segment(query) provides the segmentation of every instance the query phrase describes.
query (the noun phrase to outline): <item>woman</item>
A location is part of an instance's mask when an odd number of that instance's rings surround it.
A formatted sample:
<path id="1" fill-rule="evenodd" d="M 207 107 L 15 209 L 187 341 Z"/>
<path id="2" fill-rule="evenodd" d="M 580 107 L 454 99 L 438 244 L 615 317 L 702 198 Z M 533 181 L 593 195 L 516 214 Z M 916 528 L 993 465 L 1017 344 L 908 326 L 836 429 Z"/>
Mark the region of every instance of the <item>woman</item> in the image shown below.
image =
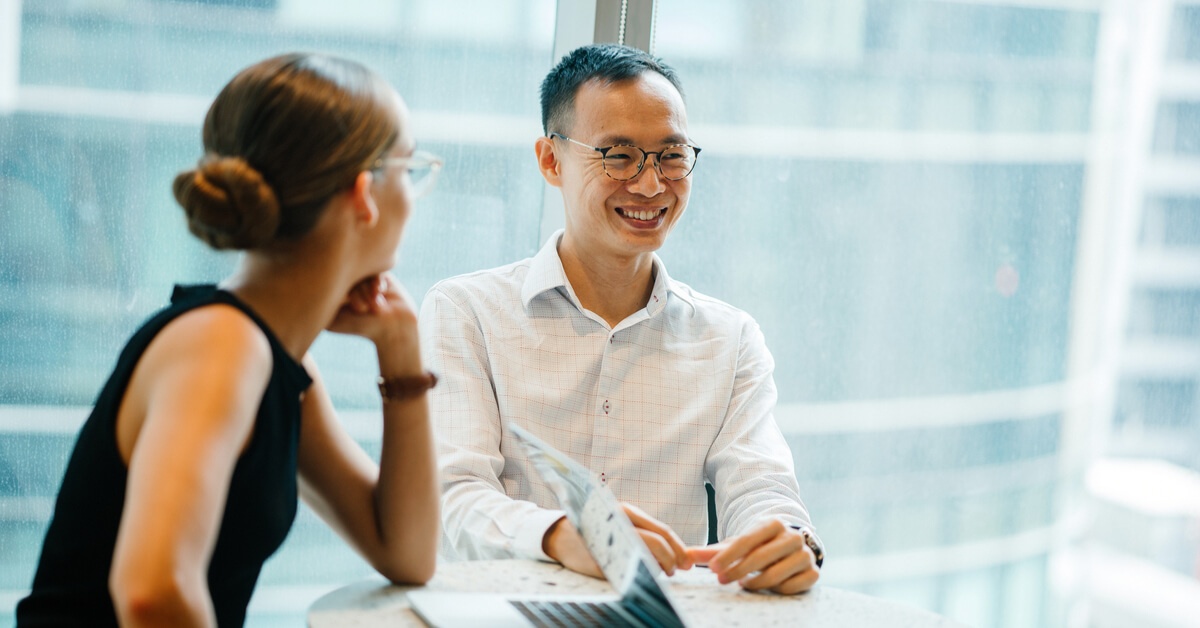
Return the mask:
<path id="1" fill-rule="evenodd" d="M 31 592 L 17 607 L 18 625 L 241 625 L 262 564 L 282 543 L 294 519 L 298 494 L 385 577 L 399 583 L 423 583 L 432 576 L 439 530 L 435 456 L 424 393 L 437 379 L 422 369 L 414 305 L 389 273 L 415 194 L 414 173 L 437 170 L 438 159 L 415 153 L 404 102 L 381 78 L 356 63 L 324 56 L 292 54 L 266 60 L 242 71 L 223 89 L 208 112 L 203 131 L 205 154 L 196 169 L 179 174 L 173 189 L 194 234 L 214 248 L 246 250 L 235 273 L 218 287 L 176 288 L 171 305 L 149 320 L 129 341 L 80 434 L 66 471 Z M 341 427 L 308 349 L 322 329 L 364 337 L 376 345 L 384 398 L 383 445 L 378 468 Z"/>

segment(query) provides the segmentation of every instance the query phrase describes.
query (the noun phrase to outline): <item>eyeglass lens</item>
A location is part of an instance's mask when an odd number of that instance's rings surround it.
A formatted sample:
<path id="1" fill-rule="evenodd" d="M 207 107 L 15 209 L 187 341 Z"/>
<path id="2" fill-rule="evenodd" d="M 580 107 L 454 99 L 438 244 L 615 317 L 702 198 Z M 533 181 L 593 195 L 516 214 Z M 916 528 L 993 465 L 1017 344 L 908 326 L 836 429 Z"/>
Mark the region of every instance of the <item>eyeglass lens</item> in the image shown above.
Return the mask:
<path id="1" fill-rule="evenodd" d="M 437 158 L 419 151 L 414 157 L 410 158 L 406 166 L 407 173 L 414 196 L 421 196 L 431 190 L 436 180 L 442 164 Z"/>
<path id="2" fill-rule="evenodd" d="M 636 177 L 644 166 L 644 160 L 648 159 L 647 154 L 637 147 L 627 146 L 614 146 L 604 154 L 603 163 L 606 173 L 614 179 L 627 180 Z M 674 145 L 666 148 L 659 153 L 655 153 L 658 170 L 665 178 L 676 180 L 685 178 L 692 170 L 696 161 L 696 152 L 689 145 Z"/>

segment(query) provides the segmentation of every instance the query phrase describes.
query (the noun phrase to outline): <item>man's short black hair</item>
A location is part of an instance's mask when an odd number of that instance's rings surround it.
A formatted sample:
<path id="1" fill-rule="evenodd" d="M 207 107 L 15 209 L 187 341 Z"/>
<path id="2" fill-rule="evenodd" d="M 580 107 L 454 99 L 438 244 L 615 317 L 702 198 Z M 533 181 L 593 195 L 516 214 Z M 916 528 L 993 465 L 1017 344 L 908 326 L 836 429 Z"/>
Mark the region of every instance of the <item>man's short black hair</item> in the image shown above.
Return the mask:
<path id="1" fill-rule="evenodd" d="M 599 80 L 610 84 L 632 79 L 646 72 L 655 72 L 667 79 L 683 97 L 683 91 L 677 73 L 661 59 L 636 48 L 614 44 L 593 44 L 578 48 L 563 57 L 544 79 L 541 86 L 541 103 L 543 130 L 546 134 L 553 132 L 566 132 L 574 111 L 575 96 L 582 85 L 591 80 Z"/>

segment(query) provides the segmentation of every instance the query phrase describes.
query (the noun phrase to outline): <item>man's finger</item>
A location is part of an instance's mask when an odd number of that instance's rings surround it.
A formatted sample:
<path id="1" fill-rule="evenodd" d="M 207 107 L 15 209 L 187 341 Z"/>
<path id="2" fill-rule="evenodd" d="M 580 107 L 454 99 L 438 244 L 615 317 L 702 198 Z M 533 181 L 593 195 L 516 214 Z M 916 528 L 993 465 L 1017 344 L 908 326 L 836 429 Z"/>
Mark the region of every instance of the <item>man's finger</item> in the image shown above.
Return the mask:
<path id="1" fill-rule="evenodd" d="M 815 567 L 799 573 L 773 589 L 775 592 L 786 595 L 791 595 L 801 593 L 809 590 L 813 588 L 819 579 L 819 569 Z"/>
<path id="2" fill-rule="evenodd" d="M 672 561 L 673 565 L 683 569 L 691 569 L 692 561 L 683 542 L 670 527 L 654 518 L 632 504 L 624 503 L 623 508 L 635 527 L 653 532 L 660 536 L 669 546 L 674 557 Z"/>
<path id="3" fill-rule="evenodd" d="M 745 534 L 727 541 L 727 547 L 710 560 L 709 568 L 720 575 L 727 571 L 737 562 L 743 559 L 757 547 L 775 538 L 790 529 L 777 519 L 765 523 Z M 732 581 L 734 578 L 723 582 Z"/>
<path id="4" fill-rule="evenodd" d="M 677 565 L 677 559 L 668 542 L 655 532 L 639 528 L 638 532 L 642 540 L 663 570 L 668 576 L 673 575 Z"/>
<path id="5" fill-rule="evenodd" d="M 776 560 L 764 568 L 759 569 L 757 575 L 753 575 L 753 571 L 749 572 L 748 576 L 741 579 L 740 585 L 747 590 L 774 589 L 795 576 L 811 569 L 813 562 L 811 551 L 803 551 L 806 546 L 802 545 L 798 549 Z M 771 546 L 767 545 L 759 548 L 756 553 L 762 552 Z"/>
<path id="6" fill-rule="evenodd" d="M 726 543 L 720 543 L 707 546 L 688 547 L 686 551 L 693 564 L 699 564 L 708 565 L 715 555 L 726 548 Z"/>
<path id="7" fill-rule="evenodd" d="M 807 547 L 801 535 L 785 533 L 753 549 L 738 562 L 726 569 L 718 572 L 720 579 L 724 582 L 730 582 L 744 578 L 752 573 L 766 570 L 776 563 L 798 553 L 804 555 L 803 550 Z"/>

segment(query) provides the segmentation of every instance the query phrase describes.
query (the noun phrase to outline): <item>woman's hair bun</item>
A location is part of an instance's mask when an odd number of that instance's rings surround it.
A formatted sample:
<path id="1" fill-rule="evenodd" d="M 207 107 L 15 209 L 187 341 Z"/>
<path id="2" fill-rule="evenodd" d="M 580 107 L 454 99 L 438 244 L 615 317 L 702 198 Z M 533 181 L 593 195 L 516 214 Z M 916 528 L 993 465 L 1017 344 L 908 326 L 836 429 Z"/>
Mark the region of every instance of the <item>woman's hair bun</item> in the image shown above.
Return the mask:
<path id="1" fill-rule="evenodd" d="M 253 249 L 269 243 L 274 237 L 280 225 L 280 206 L 275 192 L 259 171 L 240 157 L 227 157 L 210 154 L 200 161 L 195 169 L 179 173 L 174 180 L 173 189 L 175 197 L 187 214 L 189 230 L 215 249 Z"/>

